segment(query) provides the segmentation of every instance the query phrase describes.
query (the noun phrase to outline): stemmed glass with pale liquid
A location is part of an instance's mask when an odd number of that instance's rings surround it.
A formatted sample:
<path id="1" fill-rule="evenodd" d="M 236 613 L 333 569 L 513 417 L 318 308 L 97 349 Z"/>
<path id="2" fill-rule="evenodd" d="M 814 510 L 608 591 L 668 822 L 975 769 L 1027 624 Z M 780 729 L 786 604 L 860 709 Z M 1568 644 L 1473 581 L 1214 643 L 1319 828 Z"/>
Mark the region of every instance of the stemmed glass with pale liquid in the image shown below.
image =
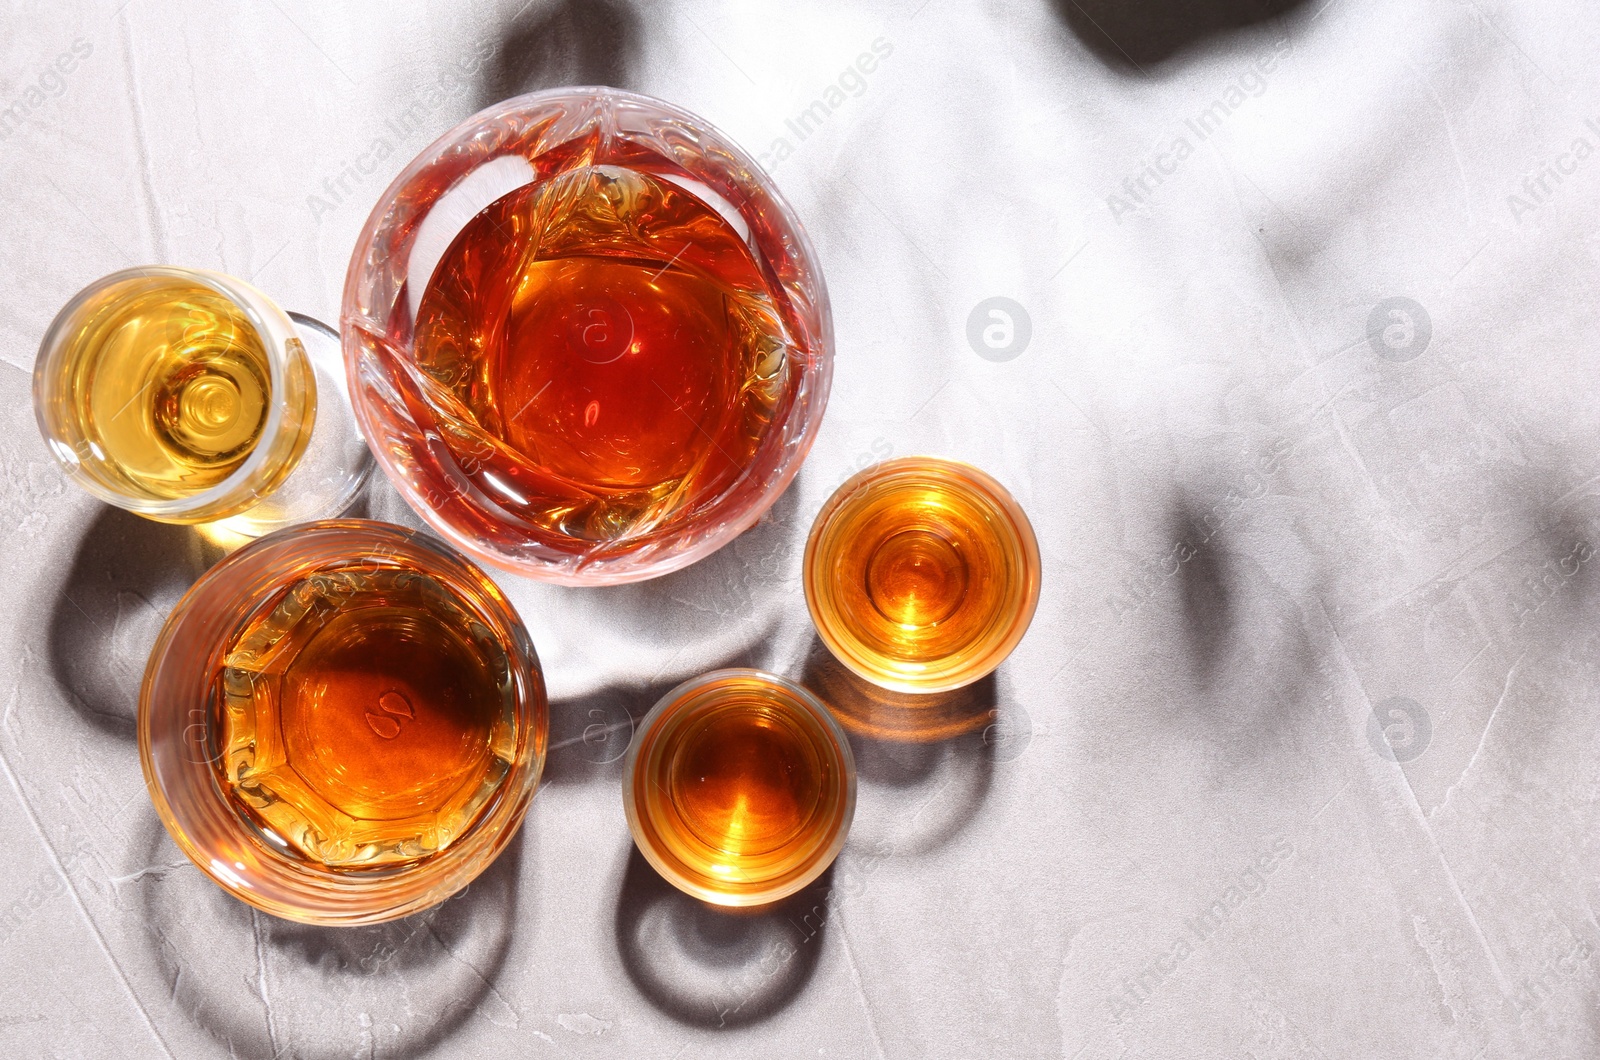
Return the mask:
<path id="1" fill-rule="evenodd" d="M 338 335 L 313 319 L 287 313 L 246 282 L 203 270 L 151 266 L 113 273 L 86 287 L 63 308 L 45 335 L 34 372 L 34 402 L 37 421 L 55 459 L 75 483 L 99 499 L 156 520 L 178 523 L 225 522 L 227 529 L 252 537 L 292 523 L 339 513 L 347 508 L 373 463 L 346 402 Z"/>

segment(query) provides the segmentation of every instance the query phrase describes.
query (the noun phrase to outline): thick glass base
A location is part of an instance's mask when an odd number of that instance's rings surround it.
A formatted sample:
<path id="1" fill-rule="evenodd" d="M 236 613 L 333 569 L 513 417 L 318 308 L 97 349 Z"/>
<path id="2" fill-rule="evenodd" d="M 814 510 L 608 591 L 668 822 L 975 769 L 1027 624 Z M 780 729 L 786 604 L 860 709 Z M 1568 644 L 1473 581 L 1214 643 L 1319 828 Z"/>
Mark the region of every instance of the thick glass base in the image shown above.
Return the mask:
<path id="1" fill-rule="evenodd" d="M 225 544 L 239 544 L 293 524 L 337 517 L 349 510 L 375 463 L 361 434 L 350 403 L 340 339 L 336 330 L 309 316 L 292 312 L 287 314 L 295 326 L 313 369 L 317 412 L 311 438 L 301 458 L 282 485 L 243 513 L 205 525 L 204 532 Z"/>

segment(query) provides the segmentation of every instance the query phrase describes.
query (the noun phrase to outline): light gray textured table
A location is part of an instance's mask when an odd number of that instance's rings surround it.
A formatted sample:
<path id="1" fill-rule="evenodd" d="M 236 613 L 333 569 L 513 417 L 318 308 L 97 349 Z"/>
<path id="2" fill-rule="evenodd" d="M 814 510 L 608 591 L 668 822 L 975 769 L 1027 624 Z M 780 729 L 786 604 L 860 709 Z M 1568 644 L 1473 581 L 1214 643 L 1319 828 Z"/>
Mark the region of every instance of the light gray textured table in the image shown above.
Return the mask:
<path id="1" fill-rule="evenodd" d="M 1596 281 L 1600 276 L 1600 16 L 1583 0 L 1275 0 L 1278 17 L 1209 34 L 1140 28 L 1136 5 L 1097 0 L 900 0 L 894 3 L 442 3 L 431 5 L 12 0 L 0 14 L 0 825 L 0 1056 L 863 1057 L 1573 1058 L 1600 1055 L 1597 794 L 1600 789 L 1600 485 Z M 486 102 L 563 81 L 616 83 L 682 103 L 766 158 L 819 248 L 840 340 L 832 404 L 803 476 L 758 528 L 690 571 L 634 587 L 579 592 L 502 579 L 532 631 L 553 690 L 555 751 L 522 835 L 479 883 L 435 911 L 378 929 L 318 931 L 251 914 L 186 865 L 155 819 L 141 780 L 131 719 L 146 650 L 167 609 L 219 551 L 198 535 L 108 510 L 64 485 L 32 425 L 28 371 L 45 324 L 74 290 L 108 270 L 154 261 L 249 276 L 286 306 L 333 320 L 350 245 L 385 183 L 434 136 Z M 1043 602 L 1030 634 L 990 686 L 995 724 L 947 744 L 860 743 L 860 813 L 831 885 L 780 915 L 730 920 L 678 899 L 632 855 L 618 788 L 620 741 L 584 741 L 588 725 L 626 725 L 676 680 L 733 661 L 814 677 L 818 661 L 796 578 L 809 518 L 847 471 L 872 459 L 927 451 L 973 460 L 1007 482 L 1035 519 L 1047 565 Z M 416 523 L 381 481 L 364 510 Z M 993 297 L 1012 299 L 1009 323 L 986 314 Z"/>

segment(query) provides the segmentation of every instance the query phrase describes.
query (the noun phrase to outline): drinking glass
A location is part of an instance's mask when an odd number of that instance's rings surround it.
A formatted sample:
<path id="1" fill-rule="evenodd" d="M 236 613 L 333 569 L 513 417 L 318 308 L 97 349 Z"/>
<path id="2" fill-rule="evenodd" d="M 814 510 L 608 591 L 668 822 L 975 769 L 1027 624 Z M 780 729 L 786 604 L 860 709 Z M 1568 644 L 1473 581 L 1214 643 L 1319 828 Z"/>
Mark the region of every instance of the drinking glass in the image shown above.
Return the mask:
<path id="1" fill-rule="evenodd" d="M 900 693 L 943 693 L 968 685 L 991 673 L 1021 641 L 1036 611 L 1042 566 L 1035 534 L 1022 508 L 997 480 L 971 465 L 935 457 L 905 457 L 870 466 L 844 483 L 823 506 L 808 537 L 803 563 L 804 594 L 819 638 L 841 663 L 869 682 Z"/>
<path id="2" fill-rule="evenodd" d="M 802 687 L 779 676 L 752 669 L 724 669 L 687 681 L 664 696 L 641 722 L 625 761 L 623 788 L 625 813 L 639 850 L 664 878 L 686 893 L 713 904 L 741 907 L 767 904 L 799 891 L 827 870 L 845 843 L 856 804 L 856 770 L 847 738 L 824 705 Z"/>
<path id="3" fill-rule="evenodd" d="M 33 390 L 36 419 L 53 457 L 74 483 L 101 500 L 156 520 L 177 523 L 221 523 L 229 530 L 251 538 L 295 522 L 339 514 L 349 506 L 373 464 L 345 397 L 344 371 L 336 332 L 311 318 L 285 312 L 249 283 L 207 270 L 147 265 L 110 274 L 92 283 L 67 303 L 46 332 L 34 370 Z"/>
<path id="4" fill-rule="evenodd" d="M 744 151 L 702 119 L 666 102 L 610 88 L 564 88 L 511 99 L 471 117 L 427 148 L 384 192 L 356 244 L 346 283 L 341 322 L 355 412 L 382 468 L 420 515 L 451 543 L 482 561 L 535 578 L 571 584 L 625 583 L 661 575 L 707 555 L 753 524 L 792 480 L 817 431 L 830 385 L 833 335 L 826 290 L 808 240 L 773 183 Z"/>
<path id="5" fill-rule="evenodd" d="M 203 575 L 172 611 L 152 651 L 139 696 L 138 741 L 147 786 L 159 816 L 179 848 L 221 888 L 265 912 L 301 922 L 337 925 L 372 923 L 400 917 L 441 901 L 475 878 L 508 843 L 525 814 L 544 765 L 548 705 L 540 666 L 523 626 L 498 588 L 473 563 L 415 531 L 373 521 L 319 521 L 261 537 L 234 552 Z"/>

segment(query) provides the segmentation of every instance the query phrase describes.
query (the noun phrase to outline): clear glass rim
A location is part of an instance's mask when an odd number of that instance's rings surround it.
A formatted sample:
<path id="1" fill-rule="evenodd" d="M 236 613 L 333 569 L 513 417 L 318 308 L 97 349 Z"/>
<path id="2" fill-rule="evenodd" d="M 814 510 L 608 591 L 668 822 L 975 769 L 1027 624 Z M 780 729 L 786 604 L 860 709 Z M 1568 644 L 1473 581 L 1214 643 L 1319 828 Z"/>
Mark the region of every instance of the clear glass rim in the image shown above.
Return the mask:
<path id="1" fill-rule="evenodd" d="M 831 390 L 835 338 L 830 299 L 815 248 L 791 204 L 760 164 L 731 137 L 704 117 L 658 97 L 607 86 L 584 85 L 555 87 L 511 97 L 466 117 L 430 143 L 384 189 L 354 244 L 342 299 L 340 323 L 351 401 L 362 436 L 372 441 L 386 434 L 372 407 L 358 395 L 363 353 L 348 322 L 367 317 L 359 309 L 361 279 L 369 269 L 366 260 L 389 216 L 390 206 L 410 184 L 460 138 L 464 130 L 527 108 L 568 98 L 575 100 L 603 97 L 644 105 L 687 123 L 717 139 L 718 145 L 754 176 L 793 234 L 797 257 L 805 262 L 814 287 L 819 349 L 810 372 L 813 392 L 801 431 L 791 446 L 791 454 L 755 503 L 691 546 L 658 555 L 643 569 L 603 560 L 571 572 L 541 560 L 517 558 L 484 545 L 481 541 L 437 512 L 386 445 L 371 445 L 375 460 L 406 501 L 435 532 L 478 561 L 509 573 L 562 585 L 616 585 L 648 580 L 677 571 L 713 553 L 753 526 L 793 481 L 818 435 Z"/>
<path id="2" fill-rule="evenodd" d="M 737 667 L 715 670 L 684 681 L 659 698 L 638 725 L 627 752 L 622 773 L 624 807 L 631 834 L 639 851 L 663 878 L 691 896 L 719 906 L 748 907 L 770 904 L 796 893 L 820 877 L 836 859 L 845 844 L 852 826 L 857 798 L 857 771 L 847 734 L 824 703 L 810 691 L 792 680 L 757 668 Z M 664 857 L 646 837 L 634 792 L 634 780 L 640 751 L 649 735 L 684 701 L 708 685 L 731 678 L 753 680 L 777 687 L 822 725 L 839 755 L 839 768 L 845 784 L 839 827 L 827 846 L 819 850 L 811 864 L 793 877 L 781 877 L 770 885 L 730 893 L 713 890 L 684 875 L 671 860 Z"/>
<path id="3" fill-rule="evenodd" d="M 953 691 L 983 679 L 1000 666 L 1026 635 L 1038 607 L 1042 577 L 1042 562 L 1036 534 L 1024 510 L 1007 489 L 990 474 L 967 462 L 936 456 L 914 455 L 887 460 L 867 467 L 846 480 L 823 504 L 808 535 L 802 561 L 802 585 L 813 627 L 834 658 L 858 676 L 876 686 L 897 692 L 934 694 Z M 967 665 L 929 669 L 924 675 L 889 676 L 865 661 L 821 611 L 815 571 L 815 557 L 822 537 L 838 512 L 868 484 L 910 471 L 946 476 L 974 486 L 1007 517 L 1023 555 L 1023 590 L 1017 613 L 1012 617 L 1006 633 L 980 657 Z"/>
<path id="4" fill-rule="evenodd" d="M 299 338 L 292 321 L 272 300 L 243 280 L 208 270 L 174 266 L 139 266 L 107 274 L 80 290 L 58 313 L 46 331 L 35 363 L 32 386 L 35 418 L 54 460 L 78 486 L 102 501 L 152 518 L 178 520 L 214 509 L 226 509 L 248 496 L 272 457 L 286 415 L 282 397 L 286 393 L 289 355 L 284 342 Z M 272 398 L 267 419 L 252 451 L 236 470 L 216 485 L 192 495 L 164 500 L 138 496 L 111 487 L 74 460 L 69 463 L 62 455 L 46 410 L 52 406 L 53 368 L 63 353 L 70 334 L 87 302 L 115 284 L 153 276 L 192 281 L 224 297 L 247 318 L 262 339 L 266 354 Z"/>
<path id="5" fill-rule="evenodd" d="M 339 491 L 324 504 L 325 518 L 336 518 L 351 507 L 356 497 L 369 479 L 375 463 L 352 407 L 352 428 L 368 456 L 365 462 L 356 473 L 347 476 Z M 305 332 L 315 332 L 333 343 L 339 350 L 338 365 L 343 368 L 342 338 L 339 329 L 314 316 L 296 311 L 285 311 L 286 316 L 305 342 Z M 317 367 L 313 362 L 308 377 L 312 387 L 316 387 Z M 323 395 L 318 393 L 318 412 L 324 408 Z M 346 393 L 337 396 L 344 402 L 349 402 L 348 385 Z"/>

